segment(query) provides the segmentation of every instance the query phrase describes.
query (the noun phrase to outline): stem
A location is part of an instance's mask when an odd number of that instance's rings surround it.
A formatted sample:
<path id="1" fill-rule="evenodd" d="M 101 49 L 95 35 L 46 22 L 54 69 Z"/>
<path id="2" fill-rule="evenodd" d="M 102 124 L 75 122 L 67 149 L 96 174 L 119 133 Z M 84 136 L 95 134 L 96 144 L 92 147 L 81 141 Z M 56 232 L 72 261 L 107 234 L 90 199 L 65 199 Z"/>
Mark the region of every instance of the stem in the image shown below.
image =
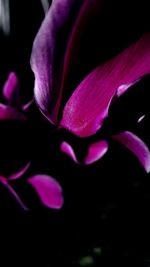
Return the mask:
<path id="1" fill-rule="evenodd" d="M 22 202 L 22 201 L 19 196 L 11 186 L 7 183 L 8 184 L 5 184 L 6 187 L 9 191 L 14 197 L 21 207 L 22 208 L 27 211 L 30 209 Z"/>
<path id="2" fill-rule="evenodd" d="M 43 9 L 46 15 L 46 11 L 47 12 L 49 7 L 49 3 L 48 0 L 41 0 L 41 3 L 43 7 Z"/>
<path id="3" fill-rule="evenodd" d="M 5 34 L 5 35 L 9 35 L 10 31 L 10 15 L 9 4 L 9 0 L 0 0 L 0 26 Z"/>

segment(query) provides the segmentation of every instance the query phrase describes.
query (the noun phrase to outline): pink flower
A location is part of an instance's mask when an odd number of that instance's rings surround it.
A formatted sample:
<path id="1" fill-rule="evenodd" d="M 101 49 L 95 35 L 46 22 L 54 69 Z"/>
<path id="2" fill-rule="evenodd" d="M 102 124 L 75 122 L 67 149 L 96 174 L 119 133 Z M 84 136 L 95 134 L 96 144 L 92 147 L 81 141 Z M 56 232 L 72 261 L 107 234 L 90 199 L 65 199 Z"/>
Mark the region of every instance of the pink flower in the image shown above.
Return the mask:
<path id="1" fill-rule="evenodd" d="M 102 6 L 102 2 L 97 0 L 90 1 L 66 0 L 54 0 L 48 12 L 34 41 L 31 59 L 31 66 L 35 76 L 35 82 L 34 93 L 37 104 L 41 111 L 51 123 L 68 130 L 75 135 L 82 138 L 88 137 L 96 133 L 103 125 L 104 120 L 109 116 L 109 109 L 113 99 L 118 97 L 131 88 L 131 86 L 144 77 L 145 75 L 150 73 L 150 33 L 146 33 L 119 54 L 100 64 L 95 60 L 99 51 L 94 49 L 94 43 L 96 47 L 96 38 L 98 33 L 95 30 L 94 26 L 101 15 Z M 136 155 L 148 173 L 150 170 L 150 151 L 141 139 L 131 132 L 126 131 L 111 137 L 123 144 Z M 108 151 L 108 140 L 101 140 L 91 145 L 85 158 L 84 163 L 89 164 L 101 158 Z M 85 39 L 87 43 L 83 40 L 82 35 L 90 38 L 90 45 L 92 36 L 87 36 L 89 27 L 95 34 L 91 48 L 86 55 L 85 60 L 88 59 L 98 63 L 86 72 L 86 66 L 82 61 L 83 59 L 82 54 L 89 42 Z M 68 143 L 64 142 L 61 146 L 62 151 L 72 157 L 74 161 L 78 162 L 73 149 Z M 66 102 L 65 94 L 69 95 Z"/>

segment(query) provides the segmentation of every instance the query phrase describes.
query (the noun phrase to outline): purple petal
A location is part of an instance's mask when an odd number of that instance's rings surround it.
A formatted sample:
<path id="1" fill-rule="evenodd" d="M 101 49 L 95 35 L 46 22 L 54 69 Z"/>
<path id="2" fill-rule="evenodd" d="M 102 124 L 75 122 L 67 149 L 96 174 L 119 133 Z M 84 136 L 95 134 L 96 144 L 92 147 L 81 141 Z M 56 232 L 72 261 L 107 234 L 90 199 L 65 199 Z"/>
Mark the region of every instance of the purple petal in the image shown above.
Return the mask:
<path id="1" fill-rule="evenodd" d="M 0 105 L 0 120 L 26 120 L 26 118 L 23 113 L 19 112 L 19 111 L 12 107 L 1 104 Z"/>
<path id="2" fill-rule="evenodd" d="M 19 91 L 18 79 L 15 73 L 13 72 L 12 71 L 9 75 L 7 80 L 4 85 L 3 90 L 3 94 L 4 96 L 11 105 L 14 106 L 20 107 L 21 105 Z"/>
<path id="3" fill-rule="evenodd" d="M 95 133 L 101 126 L 108 113 L 109 106 L 113 97 L 116 93 L 117 89 L 122 85 L 128 85 L 132 84 L 150 72 L 150 33 L 147 33 L 139 40 L 121 53 L 121 54 L 102 65 L 98 67 L 85 78 L 77 88 L 70 98 L 66 105 L 64 109 L 63 116 L 61 123 L 61 126 L 67 129 L 72 132 L 76 135 L 82 137 L 86 137 L 91 135 Z"/>
<path id="4" fill-rule="evenodd" d="M 28 169 L 31 163 L 30 162 L 26 164 L 22 169 L 17 172 L 13 174 L 8 177 L 8 180 L 15 180 L 19 178 L 25 174 L 25 173 Z"/>
<path id="5" fill-rule="evenodd" d="M 84 164 L 89 165 L 87 164 L 91 164 L 102 158 L 104 156 L 108 149 L 108 142 L 104 140 L 102 140 L 97 142 L 96 142 L 90 145 L 88 151 L 87 155 L 84 160 Z"/>
<path id="6" fill-rule="evenodd" d="M 63 198 L 62 189 L 59 183 L 53 178 L 49 176 L 45 175 L 35 175 L 35 176 L 28 178 L 28 182 L 33 186 L 40 198 L 42 203 L 46 206 L 50 208 L 56 209 L 60 209 L 62 207 L 63 203 Z"/>
<path id="7" fill-rule="evenodd" d="M 134 134 L 130 132 L 126 131 L 113 136 L 113 139 L 117 140 L 119 142 L 124 145 L 136 156 L 143 166 L 147 173 L 149 173 L 150 171 L 150 152 L 148 148 L 144 142 L 138 137 Z"/>
<path id="8" fill-rule="evenodd" d="M 61 151 L 68 155 L 74 162 L 79 163 L 77 159 L 74 151 L 70 144 L 68 144 L 68 143 L 64 141 L 65 142 L 62 142 L 60 147 Z"/>
<path id="9" fill-rule="evenodd" d="M 77 18 L 79 11 L 82 6 L 84 1 L 78 0 L 56 0 L 53 1 L 49 10 L 36 37 L 34 42 L 33 47 L 31 58 L 31 66 L 33 71 L 35 75 L 35 86 L 34 90 L 35 96 L 36 101 L 40 108 L 43 113 L 54 123 L 58 122 L 57 121 L 58 112 L 62 95 L 61 85 L 62 81 L 63 65 L 64 57 L 67 47 L 68 40 L 73 27 L 74 23 Z"/>

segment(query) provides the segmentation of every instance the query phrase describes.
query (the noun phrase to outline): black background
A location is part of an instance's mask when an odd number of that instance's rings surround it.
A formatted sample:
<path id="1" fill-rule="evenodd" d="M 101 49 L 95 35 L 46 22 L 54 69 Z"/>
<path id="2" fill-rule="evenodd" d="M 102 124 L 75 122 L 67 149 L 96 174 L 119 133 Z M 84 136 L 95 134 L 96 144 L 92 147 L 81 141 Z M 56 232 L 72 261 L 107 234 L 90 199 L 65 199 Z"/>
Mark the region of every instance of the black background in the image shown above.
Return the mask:
<path id="1" fill-rule="evenodd" d="M 99 247 L 103 250 L 101 256 L 94 256 L 95 266 L 108 266 L 115 264 L 115 266 L 150 266 L 150 247 L 149 243 L 150 235 L 150 184 L 149 177 L 133 155 L 120 145 L 110 140 L 110 149 L 103 159 L 90 166 L 78 166 L 60 152 L 59 145 L 62 140 L 68 140 L 74 147 L 80 159 L 86 150 L 87 144 L 104 136 L 108 137 L 113 133 L 123 130 L 130 130 L 139 135 L 150 147 L 149 112 L 149 99 L 150 77 L 147 76 L 122 97 L 111 107 L 110 115 L 103 128 L 97 135 L 83 140 L 73 136 L 64 130 L 57 131 L 42 115 L 38 109 L 33 105 L 28 122 L 0 121 L 0 174 L 8 175 L 16 171 L 31 160 L 32 164 L 25 176 L 20 180 L 14 182 L 13 186 L 31 209 L 28 213 L 22 211 L 18 205 L 4 187 L 0 184 L 0 266 L 9 266 L 8 261 L 22 267 L 25 261 L 28 266 L 76 266 L 79 259 L 83 256 L 91 254 L 93 247 Z M 8 38 L 0 31 L 0 89 L 10 71 L 15 71 L 19 77 L 22 102 L 25 103 L 32 98 L 34 79 L 29 63 L 33 40 L 44 17 L 43 9 L 39 0 L 25 1 L 11 0 L 10 8 L 11 22 L 11 30 Z M 100 63 L 121 50 L 139 37 L 146 31 L 150 30 L 150 22 L 148 5 L 146 1 L 137 2 L 133 1 L 105 1 L 105 6 L 103 15 L 95 29 L 96 36 L 100 51 Z M 62 210 L 51 210 L 43 207 L 34 191 L 25 181 L 28 176 L 38 173 L 49 174 L 56 178 L 62 185 L 64 192 L 64 206 Z M 135 123 L 141 114 L 147 114 L 140 126 Z M 4 103 L 2 95 L 0 100 Z M 101 31 L 96 31 L 100 27 Z"/>

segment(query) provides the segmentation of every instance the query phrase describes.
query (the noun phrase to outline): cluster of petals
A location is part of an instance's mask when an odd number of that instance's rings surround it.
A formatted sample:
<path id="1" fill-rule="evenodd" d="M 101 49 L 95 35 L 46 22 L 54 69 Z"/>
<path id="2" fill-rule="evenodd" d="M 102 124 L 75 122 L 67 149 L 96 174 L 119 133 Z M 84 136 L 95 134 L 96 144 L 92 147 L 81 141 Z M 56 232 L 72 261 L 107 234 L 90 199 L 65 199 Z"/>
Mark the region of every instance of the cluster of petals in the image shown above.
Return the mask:
<path id="1" fill-rule="evenodd" d="M 46 118 L 52 123 L 60 128 L 65 128 L 73 134 L 81 138 L 86 138 L 100 131 L 103 126 L 104 121 L 109 115 L 109 110 L 113 100 L 116 100 L 146 75 L 150 73 L 150 33 L 146 32 L 138 39 L 120 53 L 92 69 L 89 73 L 84 74 L 84 75 L 72 92 L 71 88 L 75 78 L 78 67 L 82 63 L 80 57 L 85 46 L 89 45 L 85 43 L 84 45 L 80 43 L 81 36 L 87 29 L 89 25 L 92 27 L 93 20 L 96 21 L 96 16 L 101 16 L 101 8 L 102 2 L 97 0 L 90 1 L 66 0 L 54 0 L 51 5 L 34 41 L 31 58 L 31 67 L 35 76 L 34 94 L 37 105 Z M 118 133 L 110 137 L 128 148 L 139 160 L 148 173 L 150 170 L 150 152 L 147 146 L 135 133 L 131 132 L 126 129 L 126 131 Z M 90 164 L 101 158 L 108 150 L 109 146 L 109 141 L 105 138 L 89 145 L 88 151 L 83 164 Z M 73 148 L 65 139 L 61 146 L 61 150 L 71 157 L 76 163 L 80 163 Z M 89 47 L 88 53 L 95 55 Z M 65 94 L 69 95 L 68 99 L 64 101 Z"/>
<path id="2" fill-rule="evenodd" d="M 31 68 L 34 74 L 35 79 L 34 90 L 34 99 L 39 109 L 46 118 L 59 129 L 64 128 L 72 134 L 80 138 L 87 138 L 95 134 L 102 129 L 104 122 L 109 116 L 110 106 L 132 87 L 147 75 L 150 74 L 150 32 L 146 32 L 139 38 L 121 52 L 102 63 L 96 65 L 86 73 L 84 69 L 79 68 L 82 73 L 78 73 L 78 67 L 83 65 L 82 50 L 89 44 L 85 43 L 81 44 L 81 36 L 88 32 L 88 27 L 94 27 L 93 24 L 101 14 L 102 1 L 96 0 L 53 0 L 51 5 L 34 40 L 31 56 Z M 109 139 L 113 139 L 123 145 L 134 154 L 146 171 L 150 172 L 150 152 L 148 146 L 133 132 L 127 130 L 100 139 L 88 145 L 87 153 L 83 159 L 82 164 L 88 165 L 100 159 L 105 155 L 109 148 Z M 26 120 L 28 116 L 28 110 L 33 100 L 22 106 L 19 93 L 19 84 L 16 74 L 12 72 L 4 85 L 2 93 L 8 104 L 0 104 L 0 119 L 17 119 Z M 63 196 L 60 184 L 53 178 L 47 175 L 39 174 L 31 177 L 27 178 L 27 182 L 33 187 L 39 196 L 43 204 L 50 208 L 61 208 L 63 204 Z M 22 170 L 8 177 L 0 176 L 0 182 L 11 192 L 18 202 L 24 209 L 28 209 L 14 190 L 12 186 L 13 181 L 24 175 L 30 164 L 27 164 Z M 60 149 L 70 157 L 78 164 L 81 164 L 77 156 L 73 147 L 65 140 L 61 144 Z M 87 60 L 89 55 L 96 56 L 94 47 L 87 49 Z M 139 123 L 143 119 L 146 113 L 136 122 Z M 100 33 L 95 32 L 95 35 Z"/>

